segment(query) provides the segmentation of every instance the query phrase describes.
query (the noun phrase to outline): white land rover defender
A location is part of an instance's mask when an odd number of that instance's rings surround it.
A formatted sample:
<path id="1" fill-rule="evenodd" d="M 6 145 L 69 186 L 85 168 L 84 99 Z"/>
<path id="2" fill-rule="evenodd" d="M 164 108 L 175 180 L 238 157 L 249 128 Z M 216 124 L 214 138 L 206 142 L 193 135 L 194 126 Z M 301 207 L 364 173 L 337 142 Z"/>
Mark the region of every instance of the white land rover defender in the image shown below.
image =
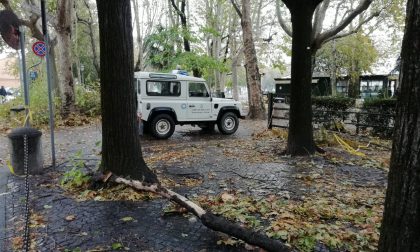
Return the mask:
<path id="1" fill-rule="evenodd" d="M 141 116 L 145 130 L 148 130 L 155 137 L 159 139 L 167 139 L 174 133 L 175 125 L 182 125 L 186 124 L 197 125 L 203 128 L 213 128 L 216 123 L 220 132 L 224 134 L 231 134 L 235 133 L 239 125 L 238 117 L 245 118 L 242 110 L 241 103 L 232 99 L 215 98 L 211 97 L 209 90 L 204 79 L 177 74 L 172 74 L 141 72 L 135 72 L 135 81 L 138 105 L 138 112 Z"/>

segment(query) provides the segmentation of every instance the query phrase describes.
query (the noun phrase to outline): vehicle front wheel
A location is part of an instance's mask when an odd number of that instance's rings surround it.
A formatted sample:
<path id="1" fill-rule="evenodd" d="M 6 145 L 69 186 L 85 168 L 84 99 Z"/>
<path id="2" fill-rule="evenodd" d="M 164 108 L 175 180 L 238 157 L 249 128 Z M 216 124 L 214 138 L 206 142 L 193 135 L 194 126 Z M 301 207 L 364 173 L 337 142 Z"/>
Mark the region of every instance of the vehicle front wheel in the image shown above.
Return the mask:
<path id="1" fill-rule="evenodd" d="M 236 114 L 232 112 L 228 112 L 224 114 L 223 114 L 217 124 L 218 126 L 219 131 L 223 134 L 228 135 L 235 133 L 238 128 L 239 124 L 239 122 L 238 118 Z"/>
<path id="2" fill-rule="evenodd" d="M 151 132 L 155 138 L 160 139 L 166 139 L 170 137 L 174 132 L 175 128 L 175 124 L 173 119 L 170 115 L 166 114 L 160 114 L 153 118 L 150 125 L 151 127 Z"/>

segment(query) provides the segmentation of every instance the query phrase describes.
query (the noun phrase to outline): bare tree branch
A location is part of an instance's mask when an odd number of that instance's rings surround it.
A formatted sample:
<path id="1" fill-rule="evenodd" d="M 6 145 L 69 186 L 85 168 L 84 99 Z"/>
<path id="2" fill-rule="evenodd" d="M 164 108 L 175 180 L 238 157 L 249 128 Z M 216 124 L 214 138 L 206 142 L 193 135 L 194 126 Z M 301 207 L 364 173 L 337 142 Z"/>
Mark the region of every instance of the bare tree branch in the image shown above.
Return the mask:
<path id="1" fill-rule="evenodd" d="M 174 0 L 171 0 L 171 3 L 173 7 L 177 13 L 180 17 L 184 17 L 185 19 L 185 13 L 184 13 L 179 9 Z M 185 5 L 185 2 L 184 3 Z"/>
<path id="2" fill-rule="evenodd" d="M 258 246 L 267 251 L 274 251 L 283 252 L 290 251 L 290 248 L 280 241 L 275 239 L 270 238 L 266 235 L 260 232 L 244 227 L 239 224 L 229 221 L 223 217 L 217 216 L 210 212 L 205 210 L 199 205 L 193 202 L 187 198 L 158 184 L 150 184 L 135 180 L 126 179 L 121 177 L 113 176 L 110 178 L 117 183 L 127 185 L 137 190 L 151 192 L 159 195 L 183 207 L 193 214 L 207 227 L 213 230 L 222 232 L 242 240 L 249 244 Z"/>
<path id="3" fill-rule="evenodd" d="M 321 34 L 317 37 L 315 38 L 313 43 L 318 49 L 320 45 L 321 45 L 327 40 L 336 35 L 351 23 L 353 19 L 363 12 L 364 11 L 369 7 L 373 0 L 363 0 L 359 5 L 359 6 L 355 8 L 352 12 L 335 27 Z"/>
<path id="4" fill-rule="evenodd" d="M 242 14 L 240 9 L 236 2 L 234 1 L 236 0 L 231 0 L 231 2 L 235 10 L 240 18 L 242 18 Z"/>
<path id="5" fill-rule="evenodd" d="M 282 28 L 285 32 L 285 33 L 291 37 L 292 37 L 292 28 L 288 25 L 287 25 L 285 20 L 284 20 L 282 15 L 281 13 L 280 0 L 277 0 L 276 3 L 276 13 L 278 20 L 279 23 Z"/>
<path id="6" fill-rule="evenodd" d="M 382 11 L 378 11 L 374 13 L 366 19 L 361 22 L 353 29 L 347 32 L 338 34 L 329 38 L 328 38 L 322 43 L 324 44 L 329 41 L 336 39 L 342 38 L 356 33 L 361 30 L 362 26 L 370 21 L 375 17 L 379 16 L 381 12 Z"/>
<path id="7" fill-rule="evenodd" d="M 21 8 L 28 13 L 29 13 L 32 15 L 36 15 L 37 19 L 41 17 L 41 9 L 37 6 L 27 2 L 25 3 L 26 2 L 22 3 Z M 47 13 L 46 15 L 47 21 L 48 22 L 49 22 L 55 27 L 57 23 L 57 21 L 55 17 Z"/>
<path id="8" fill-rule="evenodd" d="M 334 26 L 336 26 L 338 17 L 339 11 L 341 7 L 344 3 L 345 2 L 340 2 L 337 6 L 336 8 L 336 12 L 334 20 Z"/>
<path id="9" fill-rule="evenodd" d="M 330 0 L 325 0 L 322 4 L 317 7 L 316 11 L 314 16 L 313 33 L 312 39 L 316 38 L 321 32 L 322 30 L 323 23 L 325 19 L 326 12 L 330 4 Z"/>

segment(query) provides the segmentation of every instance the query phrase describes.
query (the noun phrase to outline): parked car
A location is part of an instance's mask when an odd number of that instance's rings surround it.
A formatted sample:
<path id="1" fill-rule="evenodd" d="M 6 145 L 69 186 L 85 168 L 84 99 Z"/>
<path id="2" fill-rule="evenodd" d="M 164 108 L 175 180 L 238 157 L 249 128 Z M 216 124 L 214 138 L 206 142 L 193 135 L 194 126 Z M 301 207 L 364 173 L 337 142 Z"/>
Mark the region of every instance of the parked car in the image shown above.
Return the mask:
<path id="1" fill-rule="evenodd" d="M 183 125 L 188 124 L 205 128 L 213 128 L 216 123 L 221 134 L 232 134 L 237 131 L 239 124 L 238 118 L 244 118 L 245 114 L 243 113 L 241 103 L 232 99 L 218 98 L 212 97 L 208 87 L 204 79 L 178 74 L 172 74 L 144 72 L 136 72 L 135 76 L 138 106 L 138 112 L 141 116 L 142 122 L 146 131 L 150 131 L 155 138 L 160 139 L 167 139 L 174 133 L 175 125 Z"/>

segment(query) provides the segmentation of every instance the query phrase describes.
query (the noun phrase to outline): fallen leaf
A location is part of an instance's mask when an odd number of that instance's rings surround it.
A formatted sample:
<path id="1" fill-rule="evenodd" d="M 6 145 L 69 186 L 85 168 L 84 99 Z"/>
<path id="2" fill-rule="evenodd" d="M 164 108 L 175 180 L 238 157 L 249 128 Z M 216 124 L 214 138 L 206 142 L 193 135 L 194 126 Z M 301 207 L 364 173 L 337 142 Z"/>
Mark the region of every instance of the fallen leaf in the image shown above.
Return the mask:
<path id="1" fill-rule="evenodd" d="M 77 218 L 76 217 L 75 215 L 69 215 L 65 217 L 65 220 L 68 221 L 73 221 Z"/>
<path id="2" fill-rule="evenodd" d="M 125 217 L 124 217 L 119 220 L 121 220 L 125 222 L 135 221 L 136 220 L 132 217 L 129 216 Z"/>
<path id="3" fill-rule="evenodd" d="M 221 196 L 222 201 L 225 202 L 229 202 L 229 201 L 231 202 L 235 200 L 235 199 L 234 195 L 226 193 L 223 193 Z"/>

